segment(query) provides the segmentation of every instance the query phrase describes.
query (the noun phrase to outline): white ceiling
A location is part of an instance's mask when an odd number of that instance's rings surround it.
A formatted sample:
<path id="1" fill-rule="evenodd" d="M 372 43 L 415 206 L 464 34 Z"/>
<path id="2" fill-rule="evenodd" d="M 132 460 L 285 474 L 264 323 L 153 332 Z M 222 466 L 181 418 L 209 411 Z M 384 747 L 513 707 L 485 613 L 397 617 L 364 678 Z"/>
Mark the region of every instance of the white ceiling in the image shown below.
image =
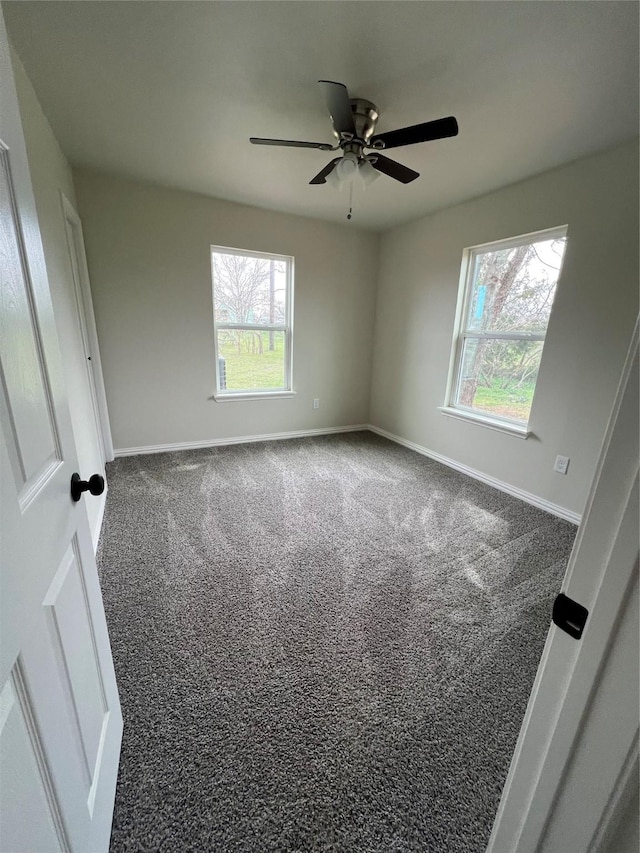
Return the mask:
<path id="1" fill-rule="evenodd" d="M 334 142 L 329 119 L 316 80 L 325 78 L 346 83 L 351 95 L 371 99 L 380 109 L 377 133 L 454 114 L 460 125 L 459 137 L 394 150 L 389 155 L 422 173 L 413 184 L 401 185 L 385 176 L 355 198 L 353 224 L 380 230 L 487 192 L 587 154 L 611 147 L 638 134 L 638 6 L 635 2 L 475 1 L 441 2 L 345 2 L 188 2 L 3 2 L 9 33 L 69 162 L 275 210 L 346 222 L 347 197 L 329 185 L 309 186 L 308 182 L 335 154 L 314 150 L 252 146 L 249 135 Z"/>

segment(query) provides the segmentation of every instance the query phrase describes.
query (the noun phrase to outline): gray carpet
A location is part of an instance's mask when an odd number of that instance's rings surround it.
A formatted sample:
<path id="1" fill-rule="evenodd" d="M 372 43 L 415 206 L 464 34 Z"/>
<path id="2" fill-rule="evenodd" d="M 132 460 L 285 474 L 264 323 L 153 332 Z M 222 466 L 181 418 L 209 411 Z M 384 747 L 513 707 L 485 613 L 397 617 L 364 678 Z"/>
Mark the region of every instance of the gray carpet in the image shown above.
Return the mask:
<path id="1" fill-rule="evenodd" d="M 296 851 L 474 853 L 485 849 L 503 785 L 575 533 L 575 527 L 368 432 L 118 459 L 108 467 L 109 492 L 98 562 L 126 726 L 110 851 L 244 851 Z"/>

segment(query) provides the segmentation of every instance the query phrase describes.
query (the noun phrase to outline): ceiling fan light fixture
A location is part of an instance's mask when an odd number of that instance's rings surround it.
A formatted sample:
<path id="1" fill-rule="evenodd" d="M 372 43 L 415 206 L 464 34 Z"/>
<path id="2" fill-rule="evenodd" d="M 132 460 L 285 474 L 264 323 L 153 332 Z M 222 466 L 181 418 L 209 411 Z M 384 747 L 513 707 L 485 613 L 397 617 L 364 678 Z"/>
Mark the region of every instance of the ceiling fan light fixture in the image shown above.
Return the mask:
<path id="1" fill-rule="evenodd" d="M 359 166 L 358 174 L 364 188 L 366 188 L 379 178 L 380 174 L 374 167 L 370 161 L 366 159 L 364 159 Z"/>
<path id="2" fill-rule="evenodd" d="M 336 166 L 326 177 L 326 182 L 334 188 L 338 190 L 342 189 L 344 182 L 340 177 L 338 172 L 338 168 Z"/>
<path id="3" fill-rule="evenodd" d="M 358 171 L 358 159 L 356 154 L 352 152 L 346 152 L 338 164 L 335 171 L 336 171 L 341 182 L 347 182 L 353 180 Z"/>

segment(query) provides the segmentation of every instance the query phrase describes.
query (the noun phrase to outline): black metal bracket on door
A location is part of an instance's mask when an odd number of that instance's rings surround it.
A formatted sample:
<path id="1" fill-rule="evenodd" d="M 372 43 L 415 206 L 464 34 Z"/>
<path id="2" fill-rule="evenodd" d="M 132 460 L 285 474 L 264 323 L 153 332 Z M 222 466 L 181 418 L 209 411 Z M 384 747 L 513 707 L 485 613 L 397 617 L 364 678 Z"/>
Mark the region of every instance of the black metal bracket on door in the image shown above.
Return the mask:
<path id="1" fill-rule="evenodd" d="M 588 610 L 584 607 L 560 592 L 554 603 L 552 614 L 552 620 L 557 626 L 576 639 L 580 639 L 582 635 L 588 616 Z"/>

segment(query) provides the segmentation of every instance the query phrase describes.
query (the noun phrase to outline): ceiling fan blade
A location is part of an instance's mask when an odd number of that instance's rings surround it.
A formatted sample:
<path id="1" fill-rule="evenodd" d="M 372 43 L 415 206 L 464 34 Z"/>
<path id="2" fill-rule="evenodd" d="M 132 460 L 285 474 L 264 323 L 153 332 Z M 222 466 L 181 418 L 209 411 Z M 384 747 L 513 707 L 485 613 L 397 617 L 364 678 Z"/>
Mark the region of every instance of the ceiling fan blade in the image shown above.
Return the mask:
<path id="1" fill-rule="evenodd" d="M 385 150 L 393 148 L 456 136 L 458 132 L 457 120 L 452 116 L 397 130 L 375 135 L 369 140 L 369 146 L 373 146 L 377 142 L 383 142 Z"/>
<path id="2" fill-rule="evenodd" d="M 326 178 L 333 170 L 337 164 L 337 163 L 343 158 L 339 157 L 335 158 L 316 175 L 309 183 L 312 185 L 322 184 L 326 183 Z"/>
<path id="3" fill-rule="evenodd" d="M 326 104 L 330 114 L 332 123 L 335 130 L 338 135 L 345 133 L 356 136 L 356 129 L 347 88 L 344 84 L 323 80 L 318 81 L 324 96 Z"/>
<path id="4" fill-rule="evenodd" d="M 335 150 L 335 147 L 328 143 L 323 143 L 299 141 L 250 137 L 251 144 L 278 146 L 309 148 L 324 150 Z"/>
<path id="5" fill-rule="evenodd" d="M 376 152 L 375 155 L 368 158 L 374 168 L 380 172 L 405 184 L 407 184 L 419 177 L 419 173 L 407 167 Z"/>

